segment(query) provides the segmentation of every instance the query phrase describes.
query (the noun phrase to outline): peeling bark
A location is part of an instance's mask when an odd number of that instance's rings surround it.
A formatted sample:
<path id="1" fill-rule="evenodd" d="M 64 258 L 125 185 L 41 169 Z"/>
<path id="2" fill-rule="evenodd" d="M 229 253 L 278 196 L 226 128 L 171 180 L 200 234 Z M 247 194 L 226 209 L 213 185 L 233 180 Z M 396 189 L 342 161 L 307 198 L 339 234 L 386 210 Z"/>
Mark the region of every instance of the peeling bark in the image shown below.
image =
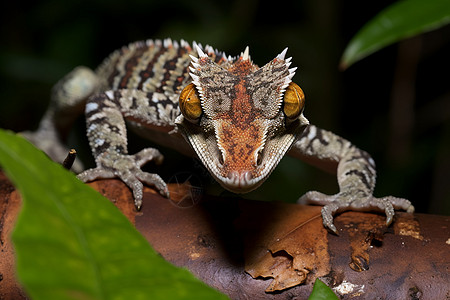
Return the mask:
<path id="1" fill-rule="evenodd" d="M 344 299 L 448 299 L 450 295 L 450 217 L 415 214 L 397 213 L 393 225 L 386 228 L 384 215 L 368 213 L 346 212 L 336 217 L 335 223 L 339 231 L 339 236 L 326 232 L 321 223 L 320 207 L 298 205 L 275 202 L 268 203 L 235 198 L 220 198 L 204 196 L 199 203 L 195 198 L 191 205 L 186 205 L 185 191 L 189 190 L 187 186 L 170 185 L 171 195 L 177 195 L 170 200 L 162 197 L 149 188 L 145 189 L 144 204 L 140 212 L 135 211 L 131 198 L 131 192 L 119 180 L 102 180 L 90 184 L 114 202 L 163 257 L 177 266 L 187 267 L 198 278 L 228 295 L 233 299 L 306 299 L 311 292 L 314 279 L 319 277 L 330 286 Z M 14 277 L 14 263 L 13 250 L 8 237 L 13 227 L 14 220 L 20 208 L 20 199 L 5 177 L 0 172 L 0 236 L 1 240 L 0 279 L 0 299 L 26 299 Z"/>

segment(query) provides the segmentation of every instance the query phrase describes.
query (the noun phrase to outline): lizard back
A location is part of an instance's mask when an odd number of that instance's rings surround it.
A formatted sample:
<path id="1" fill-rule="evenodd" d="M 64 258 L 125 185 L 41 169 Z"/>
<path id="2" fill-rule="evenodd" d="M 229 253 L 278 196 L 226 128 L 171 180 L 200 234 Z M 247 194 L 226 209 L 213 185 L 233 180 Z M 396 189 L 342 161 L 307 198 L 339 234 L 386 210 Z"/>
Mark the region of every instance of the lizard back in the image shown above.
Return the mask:
<path id="1" fill-rule="evenodd" d="M 177 97 L 183 87 L 187 85 L 191 80 L 188 68 L 191 62 L 190 55 L 197 56 L 197 54 L 187 42 L 182 39 L 179 43 L 170 39 L 163 40 L 150 40 L 134 42 L 115 51 L 106 58 L 98 68 L 96 72 L 103 82 L 102 85 L 105 90 L 133 89 L 142 91 L 148 93 L 162 93 L 172 99 L 175 94 Z M 200 46 L 218 65 L 228 61 L 224 53 L 216 50 L 209 46 L 203 47 Z M 177 99 L 173 99 L 177 104 Z"/>

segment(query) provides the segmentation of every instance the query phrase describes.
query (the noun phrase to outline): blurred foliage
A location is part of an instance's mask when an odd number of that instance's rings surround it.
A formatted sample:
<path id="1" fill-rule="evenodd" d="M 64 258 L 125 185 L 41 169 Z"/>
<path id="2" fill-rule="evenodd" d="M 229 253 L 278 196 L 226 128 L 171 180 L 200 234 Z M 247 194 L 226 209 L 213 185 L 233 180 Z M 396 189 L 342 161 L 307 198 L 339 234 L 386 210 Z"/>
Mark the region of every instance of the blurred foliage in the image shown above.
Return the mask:
<path id="1" fill-rule="evenodd" d="M 147 241 L 112 203 L 90 187 L 84 184 L 60 165 L 52 161 L 22 137 L 0 129 L 0 164 L 21 194 L 23 203 L 12 237 L 16 256 L 17 274 L 27 293 L 33 299 L 57 300 L 70 299 L 228 299 L 228 297 L 209 287 L 183 268 L 178 268 L 167 262 L 151 247 Z"/>
<path id="2" fill-rule="evenodd" d="M 347 43 L 364 24 L 393 1 L 368 1 L 357 2 L 312 0 L 269 3 L 255 0 L 237 1 L 130 0 L 125 2 L 114 0 L 67 1 L 49 0 L 25 2 L 19 0 L 6 2 L 1 10 L 0 85 L 0 127 L 18 131 L 35 128 L 48 102 L 51 85 L 74 67 L 81 64 L 94 68 L 113 50 L 135 40 L 168 37 L 209 44 L 232 55 L 239 54 L 248 44 L 253 61 L 262 66 L 288 45 L 288 55 L 293 56 L 293 66 L 299 67 L 294 80 L 305 90 L 307 103 L 306 116 L 313 123 L 343 136 L 373 155 L 378 167 L 378 182 L 376 192 L 378 196 L 390 194 L 409 198 L 421 212 L 450 213 L 450 156 L 450 91 L 447 71 L 450 67 L 450 26 L 388 47 L 354 65 L 344 72 L 338 70 L 339 60 Z M 312 189 L 333 193 L 337 191 L 336 178 L 290 158 L 285 158 L 263 187 L 247 196 L 251 198 L 294 201 L 303 193 Z M 203 170 L 189 159 L 171 158 L 172 151 L 162 150 L 167 154 L 164 167 L 159 170 L 167 180 L 181 168 Z M 82 156 L 89 157 L 83 126 L 84 122 L 80 121 L 80 131 L 75 131 L 70 141 Z"/>
<path id="3" fill-rule="evenodd" d="M 377 15 L 366 24 L 361 29 L 351 40 L 344 51 L 341 61 L 341 68 L 345 69 L 356 61 L 361 59 L 372 53 L 377 51 L 386 46 L 403 39 L 444 26 L 450 22 L 450 2 L 447 0 L 430 0 L 426 2 L 419 0 L 401 0 L 389 6 Z"/>
<path id="4" fill-rule="evenodd" d="M 314 285 L 313 290 L 311 294 L 308 298 L 308 300 L 337 300 L 339 299 L 329 287 L 319 279 L 316 279 Z"/>

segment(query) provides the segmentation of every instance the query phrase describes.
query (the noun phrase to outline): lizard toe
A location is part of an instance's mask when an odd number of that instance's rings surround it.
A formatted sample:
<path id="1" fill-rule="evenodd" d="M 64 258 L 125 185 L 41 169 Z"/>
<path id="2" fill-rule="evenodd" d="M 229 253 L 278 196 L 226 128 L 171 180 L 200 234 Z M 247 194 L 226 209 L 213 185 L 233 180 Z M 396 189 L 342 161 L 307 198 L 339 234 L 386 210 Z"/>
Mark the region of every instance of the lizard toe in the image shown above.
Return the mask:
<path id="1" fill-rule="evenodd" d="M 337 229 L 334 224 L 333 215 L 338 211 L 339 207 L 339 206 L 333 203 L 324 206 L 321 211 L 323 222 L 324 227 L 328 229 L 337 235 L 338 235 L 338 233 Z"/>
<path id="2" fill-rule="evenodd" d="M 386 197 L 383 198 L 387 199 L 392 204 L 394 208 L 400 210 L 404 210 L 408 213 L 413 213 L 415 209 L 411 202 L 408 200 L 407 199 L 390 196 Z"/>
<path id="3" fill-rule="evenodd" d="M 388 197 L 378 198 L 373 198 L 373 201 L 375 201 L 379 204 L 377 205 L 380 210 L 384 210 L 387 218 L 386 220 L 386 224 L 389 225 L 392 223 L 395 212 L 395 210 L 393 209 L 404 210 L 408 213 L 413 213 L 414 211 L 414 207 L 409 200 L 401 198 L 399 198 L 391 196 L 386 196 Z"/>
<path id="4" fill-rule="evenodd" d="M 320 192 L 314 191 L 309 191 L 300 197 L 297 201 L 297 203 L 302 204 L 322 205 L 326 205 L 332 203 L 336 201 L 336 195 L 328 195 Z"/>
<path id="5" fill-rule="evenodd" d="M 373 210 L 376 211 L 384 212 L 386 216 L 386 225 L 389 226 L 392 222 L 393 218 L 395 214 L 394 208 L 389 198 L 391 197 L 379 198 L 372 197 L 372 199 L 368 201 L 366 201 L 367 205 L 367 209 Z M 374 209 L 371 208 L 374 207 Z"/>
<path id="6" fill-rule="evenodd" d="M 112 178 L 116 177 L 114 173 L 111 171 L 100 167 L 96 167 L 96 168 L 89 169 L 84 171 L 77 175 L 77 178 L 84 182 L 88 182 L 93 181 L 97 179 L 105 179 Z"/>
<path id="7" fill-rule="evenodd" d="M 161 195 L 168 198 L 169 197 L 169 193 L 167 185 L 163 179 L 157 174 L 148 173 L 140 171 L 136 174 L 137 178 L 146 184 L 150 186 L 152 186 L 156 188 Z"/>
<path id="8" fill-rule="evenodd" d="M 124 173 L 118 174 L 118 176 L 131 190 L 133 194 L 134 199 L 134 203 L 138 211 L 141 207 L 143 202 L 142 203 L 143 195 L 143 183 L 131 172 L 122 172 Z"/>
<path id="9" fill-rule="evenodd" d="M 157 149 L 151 148 L 146 148 L 133 155 L 135 161 L 138 166 L 140 167 L 144 165 L 148 162 L 153 161 L 158 165 L 162 163 L 164 158 L 164 157 Z"/>

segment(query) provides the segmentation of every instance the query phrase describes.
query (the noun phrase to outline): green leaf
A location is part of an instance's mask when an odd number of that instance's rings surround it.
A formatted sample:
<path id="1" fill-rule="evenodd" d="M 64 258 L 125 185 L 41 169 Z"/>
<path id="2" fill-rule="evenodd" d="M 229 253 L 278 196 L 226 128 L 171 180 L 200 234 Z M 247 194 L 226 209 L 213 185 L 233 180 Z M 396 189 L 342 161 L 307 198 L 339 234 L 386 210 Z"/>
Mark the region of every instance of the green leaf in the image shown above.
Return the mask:
<path id="1" fill-rule="evenodd" d="M 360 29 L 360 30 L 349 43 L 341 59 L 341 68 L 345 69 L 355 62 L 384 47 L 400 40 L 431 30 L 436 29 L 450 22 L 450 0 L 403 0 L 393 4 L 381 12 Z"/>
<path id="2" fill-rule="evenodd" d="M 8 176 L 20 191 L 23 199 L 23 207 L 18 219 L 12 238 L 15 246 L 16 255 L 17 273 L 28 294 L 35 299 L 227 299 L 223 295 L 202 283 L 186 270 L 177 268 L 162 259 L 126 218 L 111 202 L 89 187 L 78 180 L 75 176 L 47 158 L 44 154 L 22 138 L 6 131 L 0 130 L 0 164 Z"/>
<path id="3" fill-rule="evenodd" d="M 308 299 L 309 300 L 337 300 L 339 299 L 329 287 L 324 283 L 318 279 L 316 279 L 312 292 Z"/>

